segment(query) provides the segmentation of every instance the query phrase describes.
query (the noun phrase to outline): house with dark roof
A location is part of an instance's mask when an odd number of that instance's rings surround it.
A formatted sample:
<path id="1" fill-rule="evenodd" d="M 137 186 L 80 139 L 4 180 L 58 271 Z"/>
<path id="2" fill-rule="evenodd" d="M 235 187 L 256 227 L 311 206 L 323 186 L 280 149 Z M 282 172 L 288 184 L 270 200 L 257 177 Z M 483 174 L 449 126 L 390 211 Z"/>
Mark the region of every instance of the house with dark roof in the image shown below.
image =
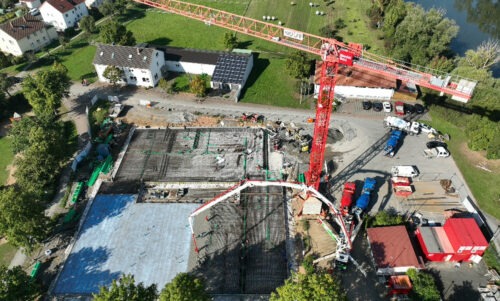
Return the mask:
<path id="1" fill-rule="evenodd" d="M 87 7 L 84 0 L 46 0 L 39 9 L 43 19 L 47 23 L 52 25 L 59 31 L 63 31 L 69 28 L 73 27 L 77 25 L 79 20 L 84 16 L 88 15 Z"/>
<path id="2" fill-rule="evenodd" d="M 165 63 L 168 71 L 180 73 L 197 74 L 207 74 L 211 76 L 213 73 L 219 57 L 223 52 L 217 51 L 204 50 L 173 47 L 158 47 L 165 52 Z"/>
<path id="3" fill-rule="evenodd" d="M 167 70 L 173 72 L 195 74 L 206 74 L 212 76 L 211 87 L 217 90 L 231 93 L 237 102 L 239 97 L 253 66 L 253 58 L 251 51 L 236 49 L 232 52 L 228 52 L 181 48 L 173 47 L 160 47 L 165 53 L 165 61 Z"/>
<path id="4" fill-rule="evenodd" d="M 412 268 L 419 269 L 423 268 L 423 263 L 418 259 L 414 248 L 406 228 L 403 224 L 399 226 L 392 226 L 369 228 L 367 230 L 367 236 L 376 270 L 377 275 L 388 275 L 403 274 Z"/>
<path id="5" fill-rule="evenodd" d="M 124 76 L 121 83 L 147 87 L 154 87 L 162 77 L 162 68 L 164 68 L 165 62 L 164 53 L 159 50 L 151 48 L 125 46 L 100 44 L 97 47 L 93 62 L 100 81 L 105 82 L 110 81 L 102 75 L 108 66 L 114 66 L 119 68 L 124 71 Z"/>
<path id="6" fill-rule="evenodd" d="M 52 27 L 48 26 L 38 17 L 27 15 L 4 23 L 0 25 L 0 49 L 2 52 L 9 53 L 15 56 L 20 56 L 29 51 L 36 51 L 48 45 L 53 40 L 57 39 L 57 31 Z"/>

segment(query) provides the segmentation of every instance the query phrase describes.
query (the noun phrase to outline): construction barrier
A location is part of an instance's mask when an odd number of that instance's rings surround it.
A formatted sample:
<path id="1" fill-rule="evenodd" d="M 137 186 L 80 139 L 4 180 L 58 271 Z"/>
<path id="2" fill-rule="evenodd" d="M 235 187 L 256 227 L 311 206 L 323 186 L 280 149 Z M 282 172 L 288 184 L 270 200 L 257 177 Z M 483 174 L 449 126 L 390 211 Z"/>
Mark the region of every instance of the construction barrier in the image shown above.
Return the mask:
<path id="1" fill-rule="evenodd" d="M 71 205 L 75 204 L 77 201 L 81 191 L 84 183 L 82 182 L 78 182 L 72 197 L 71 201 Z"/>

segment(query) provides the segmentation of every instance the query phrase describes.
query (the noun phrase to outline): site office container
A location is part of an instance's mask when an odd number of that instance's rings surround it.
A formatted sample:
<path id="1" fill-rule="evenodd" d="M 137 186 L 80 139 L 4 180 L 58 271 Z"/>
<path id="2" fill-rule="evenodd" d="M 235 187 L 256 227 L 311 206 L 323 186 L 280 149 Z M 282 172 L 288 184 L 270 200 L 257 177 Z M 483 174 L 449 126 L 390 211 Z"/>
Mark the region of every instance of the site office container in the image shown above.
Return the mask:
<path id="1" fill-rule="evenodd" d="M 447 234 L 449 240 L 455 252 L 452 260 L 459 261 L 470 261 L 472 256 L 476 255 L 481 257 L 488 246 L 488 244 L 475 220 L 472 218 L 450 218 L 445 223 L 443 227 Z"/>
<path id="2" fill-rule="evenodd" d="M 430 261 L 440 262 L 443 261 L 450 261 L 452 257 L 455 254 L 452 252 L 429 252 L 429 251 L 423 238 L 423 237 L 419 227 L 415 232 L 417 239 L 422 250 L 426 258 Z"/>

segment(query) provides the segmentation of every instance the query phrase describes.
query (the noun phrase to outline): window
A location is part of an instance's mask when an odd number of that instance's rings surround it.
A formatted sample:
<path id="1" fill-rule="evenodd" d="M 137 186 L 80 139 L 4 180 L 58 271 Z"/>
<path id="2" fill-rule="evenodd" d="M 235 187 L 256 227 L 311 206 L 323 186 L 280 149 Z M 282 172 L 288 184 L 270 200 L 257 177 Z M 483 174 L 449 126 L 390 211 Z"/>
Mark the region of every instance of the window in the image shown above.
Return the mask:
<path id="1" fill-rule="evenodd" d="M 42 37 L 45 42 L 46 38 L 46 37 L 44 36 Z"/>
<path id="2" fill-rule="evenodd" d="M 150 81 L 149 78 L 142 78 L 142 81 L 145 82 L 149 82 Z"/>
<path id="3" fill-rule="evenodd" d="M 158 79 L 158 74 L 156 73 L 154 77 L 156 79 Z"/>
<path id="4" fill-rule="evenodd" d="M 129 76 L 130 80 L 137 81 L 137 78 L 134 76 L 130 76 L 130 78 Z"/>
<path id="5" fill-rule="evenodd" d="M 68 14 L 66 12 L 65 16 L 68 17 Z"/>
<path id="6" fill-rule="evenodd" d="M 37 39 L 37 43 L 40 43 L 40 41 L 41 40 Z"/>

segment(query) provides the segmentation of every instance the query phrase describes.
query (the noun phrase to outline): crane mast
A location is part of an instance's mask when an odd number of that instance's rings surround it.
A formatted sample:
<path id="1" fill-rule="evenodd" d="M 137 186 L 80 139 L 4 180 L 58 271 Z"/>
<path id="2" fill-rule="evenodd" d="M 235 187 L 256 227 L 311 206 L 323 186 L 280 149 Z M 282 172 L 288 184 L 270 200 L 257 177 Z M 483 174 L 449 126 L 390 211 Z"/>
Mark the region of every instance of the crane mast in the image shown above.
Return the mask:
<path id="1" fill-rule="evenodd" d="M 456 99 L 465 102 L 471 98 L 476 82 L 463 78 L 453 78 L 449 75 L 436 75 L 419 70 L 417 66 L 395 62 L 390 59 L 364 51 L 362 45 L 351 43 L 347 44 L 333 39 L 326 38 L 238 15 L 201 5 L 175 0 L 135 0 L 133 1 L 203 22 L 208 25 L 214 25 L 272 42 L 281 45 L 310 53 L 321 57 L 323 61 L 321 73 L 320 88 L 316 110 L 316 118 L 311 152 L 309 169 L 306 173 L 306 181 L 308 185 L 317 189 L 319 185 L 328 133 L 329 124 L 334 100 L 335 75 L 339 64 L 347 65 L 363 71 L 374 72 L 388 78 L 400 80 L 404 83 L 410 83 L 451 95 Z"/>

